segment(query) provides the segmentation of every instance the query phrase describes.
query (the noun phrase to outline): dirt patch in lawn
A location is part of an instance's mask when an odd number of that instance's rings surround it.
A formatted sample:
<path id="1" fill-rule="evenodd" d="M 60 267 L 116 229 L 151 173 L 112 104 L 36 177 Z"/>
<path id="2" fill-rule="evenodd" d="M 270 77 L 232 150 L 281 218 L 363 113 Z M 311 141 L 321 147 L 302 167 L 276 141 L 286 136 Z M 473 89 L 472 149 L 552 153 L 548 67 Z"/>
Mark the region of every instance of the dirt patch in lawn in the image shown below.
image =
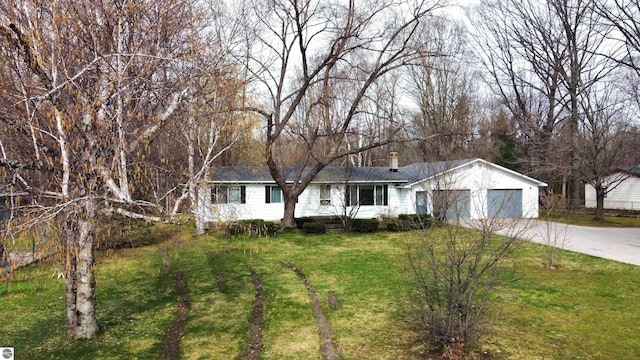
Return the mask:
<path id="1" fill-rule="evenodd" d="M 319 327 L 321 337 L 322 341 L 321 350 L 326 360 L 336 360 L 340 359 L 337 352 L 335 345 L 332 340 L 329 323 L 321 308 L 319 299 L 313 287 L 302 270 L 298 268 L 292 263 L 283 263 L 283 266 L 287 267 L 294 271 L 302 280 L 308 291 L 309 297 L 310 295 L 312 309 Z"/>
<path id="2" fill-rule="evenodd" d="M 161 347 L 161 358 L 167 360 L 176 358 L 178 354 L 181 338 L 182 337 L 186 321 L 186 316 L 190 308 L 190 299 L 188 295 L 188 288 L 182 272 L 177 270 L 174 274 L 175 285 L 179 296 L 176 302 L 176 313 L 174 321 L 168 330 L 165 340 Z"/>
<path id="3" fill-rule="evenodd" d="M 262 332 L 264 313 L 264 293 L 261 280 L 253 268 L 247 265 L 247 269 L 251 274 L 255 292 L 255 296 L 252 319 L 250 326 L 250 343 L 247 352 L 243 355 L 242 359 L 247 360 L 258 360 L 262 346 Z"/>

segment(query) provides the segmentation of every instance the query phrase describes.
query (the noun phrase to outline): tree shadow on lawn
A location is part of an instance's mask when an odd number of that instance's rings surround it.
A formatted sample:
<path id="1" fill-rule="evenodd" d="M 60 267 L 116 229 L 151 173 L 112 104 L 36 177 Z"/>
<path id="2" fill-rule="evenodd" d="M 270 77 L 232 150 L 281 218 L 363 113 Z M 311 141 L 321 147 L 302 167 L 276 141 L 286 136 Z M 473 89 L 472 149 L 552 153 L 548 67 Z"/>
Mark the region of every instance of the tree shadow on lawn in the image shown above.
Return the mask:
<path id="1" fill-rule="evenodd" d="M 160 347 L 166 328 L 170 325 L 172 312 L 169 310 L 167 319 L 160 319 L 157 315 L 167 308 L 171 309 L 176 300 L 175 292 L 166 293 L 163 289 L 158 289 L 155 297 L 145 290 L 132 293 L 126 291 L 120 292 L 113 292 L 108 302 L 101 301 L 98 294 L 97 309 L 98 322 L 101 332 L 98 338 L 93 340 L 70 341 L 65 338 L 65 330 L 64 311 L 57 311 L 51 316 L 36 321 L 28 327 L 10 336 L 19 343 L 10 346 L 19 346 L 20 339 L 25 339 L 24 343 L 33 342 L 36 338 L 38 345 L 30 349 L 16 347 L 16 351 L 20 358 L 29 359 L 75 359 L 114 358 L 157 359 L 160 352 Z M 135 342 L 141 339 L 149 340 L 150 346 L 140 346 Z M 149 324 L 147 320 L 152 320 L 153 324 Z M 100 292 L 106 292 L 110 290 L 104 289 Z M 136 332 L 138 326 L 143 328 Z M 144 317 L 145 313 L 152 314 Z"/>
<path id="2" fill-rule="evenodd" d="M 247 256 L 237 249 L 219 251 L 207 251 L 197 270 L 193 268 L 187 274 L 187 269 L 183 269 L 189 283 L 191 299 L 194 305 L 188 316 L 185 330 L 191 339 L 191 344 L 195 341 L 211 342 L 216 351 L 226 351 L 225 355 L 218 354 L 218 356 L 238 357 L 247 350 L 249 343 L 249 332 L 251 323 L 254 289 L 251 273 L 245 267 Z M 225 344 L 218 343 L 223 337 Z M 230 314 L 234 314 L 234 318 L 229 318 Z"/>

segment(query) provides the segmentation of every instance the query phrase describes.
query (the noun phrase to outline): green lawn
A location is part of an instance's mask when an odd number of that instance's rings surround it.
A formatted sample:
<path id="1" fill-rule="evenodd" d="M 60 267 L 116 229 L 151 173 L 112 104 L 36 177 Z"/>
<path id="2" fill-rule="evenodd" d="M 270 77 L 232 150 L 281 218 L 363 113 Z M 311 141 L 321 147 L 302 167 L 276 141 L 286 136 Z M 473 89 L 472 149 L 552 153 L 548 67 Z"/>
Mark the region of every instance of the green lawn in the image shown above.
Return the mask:
<path id="1" fill-rule="evenodd" d="M 235 359 L 246 350 L 254 295 L 251 277 L 245 266 L 250 264 L 262 279 L 265 295 L 262 359 L 321 359 L 319 334 L 306 289 L 295 273 L 281 264 L 290 261 L 304 271 L 317 292 L 331 327 L 333 339 L 343 359 L 418 359 L 413 334 L 403 310 L 407 301 L 404 280 L 402 241 L 415 233 L 348 234 L 340 232 L 310 236 L 294 231 L 268 238 L 191 237 L 186 229 L 164 242 L 136 249 L 124 249 L 101 254 L 97 265 L 98 319 L 104 331 L 98 340 L 70 343 L 64 339 L 64 281 L 53 277 L 56 264 L 42 264 L 15 273 L 0 285 L 0 346 L 15 346 L 18 359 L 158 359 L 164 336 L 173 319 L 175 302 L 178 296 L 172 275 L 175 270 L 182 271 L 187 281 L 191 303 L 180 351 L 181 359 Z M 490 351 L 495 358 L 524 359 L 640 359 L 640 291 L 640 268 L 572 253 L 564 254 L 561 268 L 551 270 L 544 267 L 542 247 L 523 243 L 504 263 L 503 286 L 493 295 L 489 311 L 494 322 L 479 347 Z M 337 292 L 339 306 L 333 310 L 325 303 L 330 290 Z"/>
<path id="2" fill-rule="evenodd" d="M 605 214 L 605 221 L 603 222 L 593 220 L 594 216 L 592 213 L 577 213 L 561 211 L 553 211 L 547 217 L 541 215 L 541 219 L 547 219 L 556 222 L 566 223 L 572 225 L 586 226 L 603 227 L 640 227 L 640 216 L 617 216 L 609 214 Z"/>

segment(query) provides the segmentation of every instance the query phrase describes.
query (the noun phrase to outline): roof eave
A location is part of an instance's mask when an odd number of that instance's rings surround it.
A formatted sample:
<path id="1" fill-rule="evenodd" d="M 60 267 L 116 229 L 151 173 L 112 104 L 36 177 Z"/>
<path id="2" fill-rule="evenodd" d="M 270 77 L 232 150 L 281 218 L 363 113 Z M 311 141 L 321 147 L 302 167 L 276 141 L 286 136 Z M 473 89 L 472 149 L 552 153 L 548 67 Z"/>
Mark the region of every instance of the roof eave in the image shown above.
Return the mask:
<path id="1" fill-rule="evenodd" d="M 457 170 L 466 166 L 468 166 L 478 162 L 498 169 L 504 171 L 508 173 L 516 176 L 534 184 L 538 187 L 547 187 L 548 184 L 522 174 L 502 166 L 492 163 L 480 158 L 477 158 L 470 161 L 440 172 L 433 175 L 424 179 L 419 180 L 415 182 L 405 185 L 405 187 L 412 187 L 429 180 L 435 178 L 442 176 L 446 174 Z"/>

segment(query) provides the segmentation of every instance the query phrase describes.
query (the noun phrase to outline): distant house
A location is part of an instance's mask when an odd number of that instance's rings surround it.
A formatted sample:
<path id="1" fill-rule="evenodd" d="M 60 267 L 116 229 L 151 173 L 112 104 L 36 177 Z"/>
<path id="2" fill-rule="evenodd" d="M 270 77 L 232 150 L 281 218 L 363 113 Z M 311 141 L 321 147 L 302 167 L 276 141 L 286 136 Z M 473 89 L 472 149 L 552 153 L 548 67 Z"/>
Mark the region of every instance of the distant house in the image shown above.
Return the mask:
<path id="1" fill-rule="evenodd" d="M 605 183 L 618 183 L 613 189 L 608 189 L 604 199 L 604 209 L 617 209 L 636 210 L 640 209 L 640 164 L 635 166 L 622 168 L 611 174 L 605 179 Z M 593 186 L 587 184 L 585 187 L 585 207 L 590 208 L 596 208 L 596 192 Z"/>
<path id="2" fill-rule="evenodd" d="M 463 160 L 428 163 L 417 163 L 397 168 L 397 160 L 392 159 L 390 167 L 325 167 L 297 199 L 295 217 L 345 215 L 355 218 L 370 218 L 403 214 L 427 213 L 449 218 L 456 217 L 474 219 L 493 217 L 519 217 L 534 218 L 538 216 L 538 203 L 539 189 L 547 184 L 479 158 Z M 199 209 L 206 222 L 243 220 L 256 218 L 274 221 L 280 220 L 284 213 L 284 201 L 282 192 L 270 175 L 267 167 L 235 167 L 217 167 L 211 176 L 205 196 L 201 198 Z M 287 178 L 292 178 L 294 168 L 287 168 Z"/>

